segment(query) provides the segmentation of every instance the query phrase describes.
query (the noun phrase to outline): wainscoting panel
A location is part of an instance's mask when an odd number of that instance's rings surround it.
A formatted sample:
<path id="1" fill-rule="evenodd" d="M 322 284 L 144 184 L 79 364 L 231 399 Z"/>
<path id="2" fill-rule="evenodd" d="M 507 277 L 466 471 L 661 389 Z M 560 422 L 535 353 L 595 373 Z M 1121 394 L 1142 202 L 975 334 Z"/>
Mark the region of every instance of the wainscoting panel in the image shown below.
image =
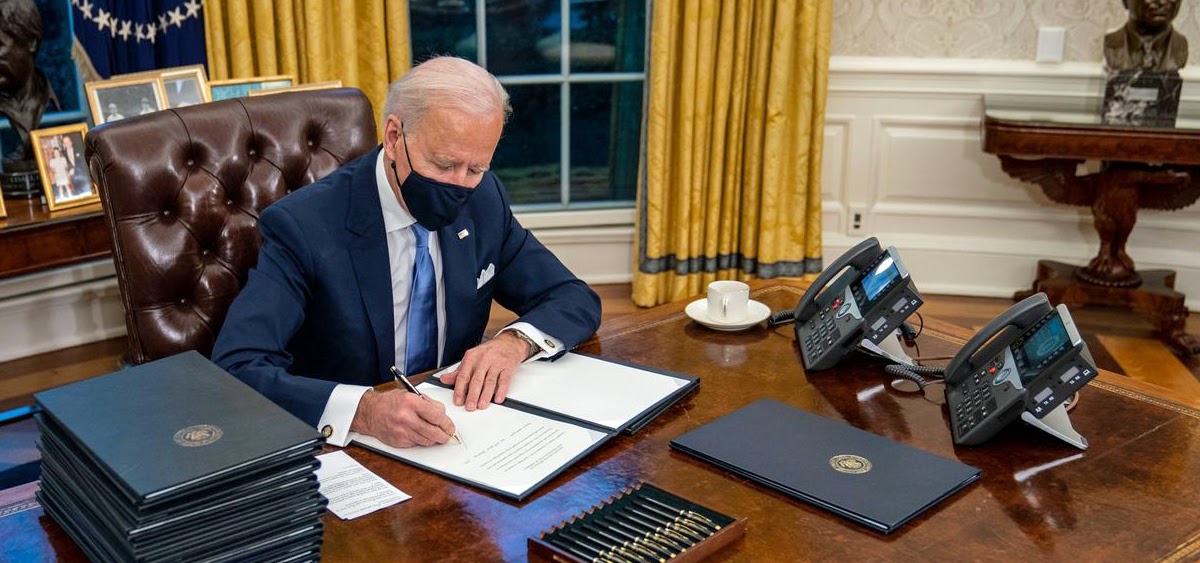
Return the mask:
<path id="1" fill-rule="evenodd" d="M 1103 82 L 1099 65 L 1080 63 L 1046 65 L 1020 61 L 958 60 L 834 57 L 831 63 L 827 115 L 836 116 L 835 127 L 827 126 L 827 152 L 836 144 L 849 156 L 824 172 L 823 179 L 840 183 L 829 195 L 849 209 L 865 212 L 864 228 L 857 231 L 843 222 L 827 221 L 824 226 L 825 256 L 832 258 L 866 236 L 877 236 L 883 244 L 899 247 L 921 291 L 980 296 L 1007 296 L 1030 286 L 1039 258 L 1084 265 L 1099 248 L 1090 210 L 1050 202 L 1037 187 L 1009 178 L 1000 168 L 998 157 L 982 152 L 980 136 L 985 94 L 1036 95 L 1064 100 L 1097 95 Z M 1195 204 L 1180 212 L 1143 211 L 1127 248 L 1140 269 L 1170 268 L 1177 271 L 1177 288 L 1187 294 L 1190 309 L 1200 304 L 1200 208 Z M 1184 100 L 1197 100 L 1196 92 L 1185 88 Z M 1184 79 L 1194 83 L 1197 73 L 1185 70 Z"/>

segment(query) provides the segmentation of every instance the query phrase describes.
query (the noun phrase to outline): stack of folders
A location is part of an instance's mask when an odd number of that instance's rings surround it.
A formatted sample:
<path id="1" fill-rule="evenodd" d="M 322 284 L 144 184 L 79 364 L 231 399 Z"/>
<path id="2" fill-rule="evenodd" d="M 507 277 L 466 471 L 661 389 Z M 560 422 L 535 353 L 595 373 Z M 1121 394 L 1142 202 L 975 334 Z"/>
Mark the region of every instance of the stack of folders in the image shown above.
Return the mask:
<path id="1" fill-rule="evenodd" d="M 318 561 L 326 502 L 318 491 L 315 455 L 324 442 L 317 432 L 193 351 L 37 394 L 35 398 L 42 411 L 38 416 L 43 471 L 38 498 L 49 515 L 65 529 L 92 561 Z"/>

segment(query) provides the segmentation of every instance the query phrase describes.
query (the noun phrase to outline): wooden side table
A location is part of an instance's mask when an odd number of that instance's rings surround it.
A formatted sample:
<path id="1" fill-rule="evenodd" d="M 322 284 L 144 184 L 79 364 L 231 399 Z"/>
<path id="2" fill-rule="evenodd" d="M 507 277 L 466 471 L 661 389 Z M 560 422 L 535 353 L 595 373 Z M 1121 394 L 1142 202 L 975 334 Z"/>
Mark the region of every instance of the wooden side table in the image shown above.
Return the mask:
<path id="1" fill-rule="evenodd" d="M 1125 248 L 1140 208 L 1178 210 L 1195 202 L 1200 195 L 1200 130 L 1120 127 L 1100 124 L 1098 110 L 1093 124 L 1085 118 L 1067 122 L 1056 122 L 1008 112 L 988 106 L 983 120 L 983 150 L 999 156 L 1002 169 L 1013 178 L 1039 185 L 1047 196 L 1055 202 L 1091 207 L 1100 243 L 1098 254 L 1085 267 L 1046 260 L 1039 261 L 1033 288 L 1016 293 L 1017 300 L 1044 291 L 1052 302 L 1078 306 L 1096 304 L 1126 307 L 1152 317 L 1158 336 L 1183 354 L 1200 355 L 1200 341 L 1185 332 L 1187 313 L 1183 293 L 1174 290 L 1175 274 L 1173 270 L 1137 271 Z M 1076 176 L 1076 166 L 1090 159 L 1104 161 L 1099 173 Z"/>
<path id="2" fill-rule="evenodd" d="M 8 217 L 0 220 L 0 279 L 23 274 L 27 274 L 109 256 L 111 252 L 111 242 L 101 205 L 97 203 L 82 207 L 50 213 L 38 200 L 4 199 Z"/>

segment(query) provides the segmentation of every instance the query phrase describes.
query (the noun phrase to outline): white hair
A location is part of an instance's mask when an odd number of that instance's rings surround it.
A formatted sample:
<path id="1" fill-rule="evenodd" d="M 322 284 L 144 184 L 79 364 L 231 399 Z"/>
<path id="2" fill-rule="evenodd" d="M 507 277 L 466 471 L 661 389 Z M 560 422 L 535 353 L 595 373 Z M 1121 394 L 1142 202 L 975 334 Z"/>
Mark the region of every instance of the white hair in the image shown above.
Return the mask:
<path id="1" fill-rule="evenodd" d="M 386 125 L 388 116 L 394 115 L 402 119 L 406 132 L 411 133 L 418 130 L 421 122 L 430 109 L 437 107 L 454 108 L 476 117 L 489 118 L 499 113 L 505 123 L 512 112 L 508 94 L 496 78 L 480 66 L 459 57 L 442 56 L 430 59 L 416 66 L 389 86 L 381 124 L 381 132 Z"/>

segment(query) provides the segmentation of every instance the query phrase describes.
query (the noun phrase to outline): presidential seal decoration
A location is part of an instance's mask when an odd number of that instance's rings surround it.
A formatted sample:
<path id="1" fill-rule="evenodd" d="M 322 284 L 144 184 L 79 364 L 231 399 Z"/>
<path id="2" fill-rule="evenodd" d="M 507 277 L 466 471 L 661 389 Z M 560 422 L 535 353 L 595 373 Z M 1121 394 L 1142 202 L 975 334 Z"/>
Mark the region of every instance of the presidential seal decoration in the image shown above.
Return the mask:
<path id="1" fill-rule="evenodd" d="M 224 433 L 218 426 L 207 424 L 201 424 L 186 427 L 177 431 L 174 436 L 174 441 L 179 445 L 185 447 L 196 447 L 209 445 L 220 439 Z"/>
<path id="2" fill-rule="evenodd" d="M 866 458 L 857 455 L 849 454 L 841 454 L 830 457 L 830 464 L 836 471 L 849 474 L 862 474 L 871 470 L 872 466 L 871 462 Z"/>

